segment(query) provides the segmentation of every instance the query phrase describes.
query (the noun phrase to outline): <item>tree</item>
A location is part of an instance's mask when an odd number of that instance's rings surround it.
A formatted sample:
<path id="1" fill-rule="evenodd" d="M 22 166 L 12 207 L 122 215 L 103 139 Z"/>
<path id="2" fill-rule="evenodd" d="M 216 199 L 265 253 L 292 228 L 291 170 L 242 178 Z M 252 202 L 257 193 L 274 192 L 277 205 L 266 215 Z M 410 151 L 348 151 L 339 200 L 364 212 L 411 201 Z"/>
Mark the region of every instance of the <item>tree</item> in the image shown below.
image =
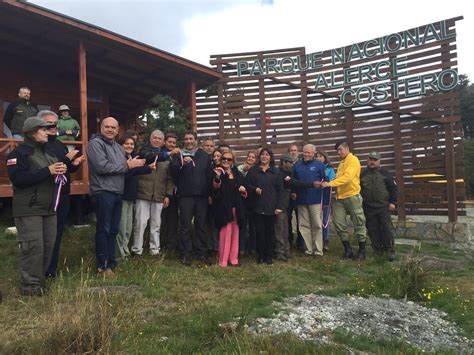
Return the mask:
<path id="1" fill-rule="evenodd" d="M 184 108 L 175 100 L 168 96 L 156 95 L 149 102 L 147 108 L 143 111 L 143 115 L 138 118 L 140 125 L 146 125 L 145 143 L 148 141 L 152 131 L 159 128 L 165 135 L 168 133 L 175 133 L 178 137 L 178 144 L 182 143 L 184 137 L 184 133 L 191 128 L 190 115 L 190 108 Z"/>
<path id="2" fill-rule="evenodd" d="M 474 138 L 474 85 L 470 83 L 469 78 L 465 75 L 460 75 L 460 84 L 459 82 L 460 90 L 460 102 L 461 120 L 463 125 L 464 135 L 465 139 L 470 139 Z"/>

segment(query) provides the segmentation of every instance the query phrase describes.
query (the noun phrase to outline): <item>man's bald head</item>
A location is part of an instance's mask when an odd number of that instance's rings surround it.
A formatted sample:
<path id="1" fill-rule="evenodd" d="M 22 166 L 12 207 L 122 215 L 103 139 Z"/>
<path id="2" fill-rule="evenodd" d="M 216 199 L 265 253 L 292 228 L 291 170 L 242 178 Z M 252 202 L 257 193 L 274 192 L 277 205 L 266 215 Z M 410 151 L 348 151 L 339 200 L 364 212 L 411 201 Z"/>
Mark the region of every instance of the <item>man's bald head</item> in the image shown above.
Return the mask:
<path id="1" fill-rule="evenodd" d="M 110 140 L 114 140 L 115 138 L 118 134 L 119 123 L 118 122 L 115 118 L 111 117 L 107 117 L 102 120 L 101 127 L 101 133 L 106 139 Z"/>

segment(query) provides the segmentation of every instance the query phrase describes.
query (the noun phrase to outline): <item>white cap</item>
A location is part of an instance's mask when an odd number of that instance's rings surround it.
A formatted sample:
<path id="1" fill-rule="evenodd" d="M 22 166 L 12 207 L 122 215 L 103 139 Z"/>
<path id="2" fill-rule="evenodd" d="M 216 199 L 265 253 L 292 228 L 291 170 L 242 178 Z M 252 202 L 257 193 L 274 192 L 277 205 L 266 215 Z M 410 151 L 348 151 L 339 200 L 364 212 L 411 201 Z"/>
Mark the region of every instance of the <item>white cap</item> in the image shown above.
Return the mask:
<path id="1" fill-rule="evenodd" d="M 62 105 L 59 107 L 59 111 L 68 111 L 70 110 L 68 106 L 66 105 Z"/>

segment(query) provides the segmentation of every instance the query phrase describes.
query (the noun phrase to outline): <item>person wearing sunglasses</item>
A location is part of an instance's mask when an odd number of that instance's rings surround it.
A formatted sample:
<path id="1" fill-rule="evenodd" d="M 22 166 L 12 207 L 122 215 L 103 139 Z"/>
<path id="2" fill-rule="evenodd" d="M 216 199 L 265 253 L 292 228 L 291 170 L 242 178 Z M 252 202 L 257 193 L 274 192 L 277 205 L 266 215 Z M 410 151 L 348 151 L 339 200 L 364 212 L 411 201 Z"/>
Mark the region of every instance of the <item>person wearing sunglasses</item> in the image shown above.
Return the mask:
<path id="1" fill-rule="evenodd" d="M 213 201 L 215 209 L 215 225 L 219 232 L 219 266 L 226 268 L 229 262 L 231 266 L 239 266 L 238 255 L 239 257 L 239 225 L 242 225 L 245 219 L 245 209 L 242 199 L 247 197 L 246 189 L 243 185 L 243 176 L 233 164 L 235 156 L 230 150 L 222 154 L 221 161 L 221 166 L 214 169 L 215 176 L 213 182 Z"/>
<path id="2" fill-rule="evenodd" d="M 51 278 L 55 278 L 58 273 L 58 266 L 60 247 L 64 229 L 67 222 L 68 215 L 70 208 L 70 186 L 71 180 L 70 173 L 77 171 L 84 158 L 82 155 L 78 157 L 79 151 L 74 149 L 70 151 L 57 137 L 57 131 L 58 117 L 55 112 L 47 110 L 43 110 L 38 113 L 38 117 L 44 122 L 48 124 L 47 129 L 48 141 L 45 146 L 46 151 L 51 155 L 56 157 L 59 161 L 64 163 L 67 167 L 67 171 L 64 175 L 66 178 L 61 188 L 57 210 L 57 221 L 56 238 L 53 250 L 51 261 L 47 270 L 45 276 Z"/>

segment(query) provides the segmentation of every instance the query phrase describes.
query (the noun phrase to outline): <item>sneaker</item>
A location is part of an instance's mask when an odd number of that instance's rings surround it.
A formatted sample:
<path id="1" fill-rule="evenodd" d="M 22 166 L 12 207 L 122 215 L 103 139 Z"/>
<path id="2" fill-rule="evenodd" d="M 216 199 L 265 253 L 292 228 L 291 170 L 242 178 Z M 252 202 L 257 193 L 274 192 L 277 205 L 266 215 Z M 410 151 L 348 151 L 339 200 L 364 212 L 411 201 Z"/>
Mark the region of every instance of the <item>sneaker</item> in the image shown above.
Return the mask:
<path id="1" fill-rule="evenodd" d="M 150 250 L 150 255 L 153 256 L 159 256 L 160 252 L 160 250 Z"/>
<path id="2" fill-rule="evenodd" d="M 188 257 L 184 256 L 181 260 L 181 263 L 185 266 L 191 266 L 192 264 L 191 259 Z"/>
<path id="3" fill-rule="evenodd" d="M 389 251 L 388 254 L 388 261 L 391 262 L 395 261 L 395 252 L 393 251 Z"/>
<path id="4" fill-rule="evenodd" d="M 284 255 L 278 255 L 276 258 L 277 260 L 285 262 L 288 262 L 288 258 Z"/>
<path id="5" fill-rule="evenodd" d="M 117 277 L 117 276 L 112 270 L 108 268 L 104 270 L 105 269 L 98 268 L 98 275 L 104 277 L 102 278 L 112 279 L 116 279 Z"/>

